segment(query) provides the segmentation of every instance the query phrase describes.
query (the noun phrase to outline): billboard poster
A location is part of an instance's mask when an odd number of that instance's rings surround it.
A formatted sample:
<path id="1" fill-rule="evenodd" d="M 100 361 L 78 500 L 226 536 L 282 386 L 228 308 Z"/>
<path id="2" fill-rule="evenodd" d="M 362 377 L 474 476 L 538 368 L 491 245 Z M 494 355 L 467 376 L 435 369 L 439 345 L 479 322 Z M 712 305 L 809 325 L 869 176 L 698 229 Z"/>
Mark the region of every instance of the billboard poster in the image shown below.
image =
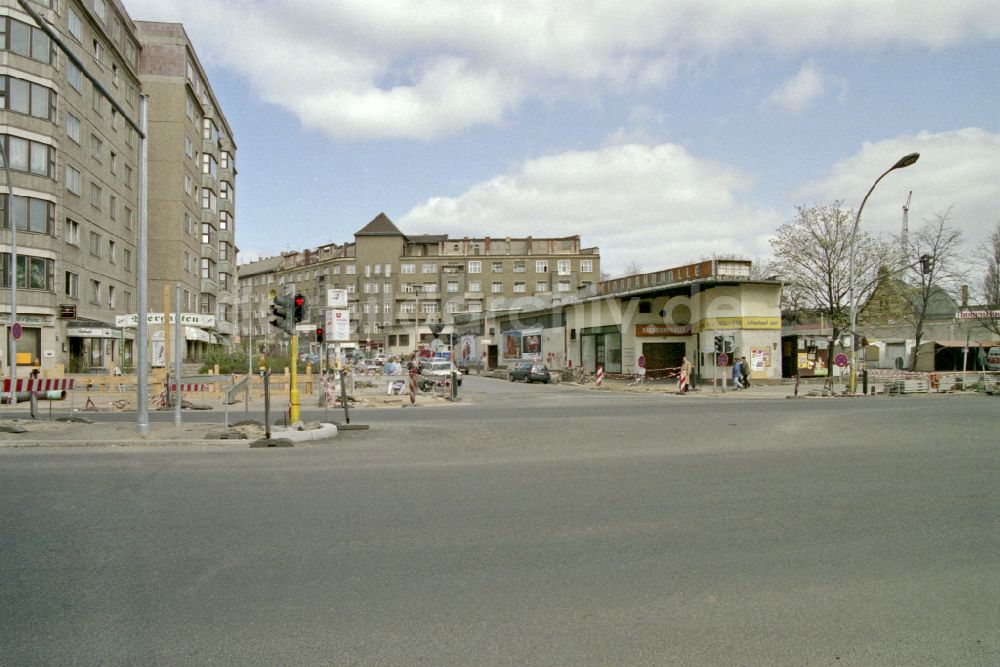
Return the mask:
<path id="1" fill-rule="evenodd" d="M 459 339 L 457 353 L 457 360 L 459 363 L 468 362 L 474 362 L 478 360 L 477 339 L 475 335 L 471 334 L 464 334 Z"/>
<path id="2" fill-rule="evenodd" d="M 510 331 L 502 333 L 502 354 L 504 359 L 509 360 L 521 360 L 521 340 L 522 336 L 520 331 Z"/>
<path id="3" fill-rule="evenodd" d="M 527 359 L 536 359 L 540 357 L 541 353 L 541 334 L 525 334 L 522 339 L 522 346 L 523 356 Z"/>

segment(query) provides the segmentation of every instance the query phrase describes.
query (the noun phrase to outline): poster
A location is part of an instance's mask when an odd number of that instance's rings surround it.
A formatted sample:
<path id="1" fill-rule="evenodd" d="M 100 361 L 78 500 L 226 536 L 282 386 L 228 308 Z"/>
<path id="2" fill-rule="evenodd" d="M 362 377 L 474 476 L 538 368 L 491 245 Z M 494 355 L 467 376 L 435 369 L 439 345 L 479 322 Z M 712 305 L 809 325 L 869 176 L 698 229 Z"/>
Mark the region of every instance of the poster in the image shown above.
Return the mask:
<path id="1" fill-rule="evenodd" d="M 766 373 L 766 371 L 771 365 L 771 347 L 751 347 L 751 372 L 756 373 Z"/>
<path id="2" fill-rule="evenodd" d="M 521 356 L 521 331 L 510 331 L 502 334 L 502 350 L 503 358 L 507 360 L 520 360 Z"/>
<path id="3" fill-rule="evenodd" d="M 457 353 L 457 362 L 464 364 L 477 361 L 478 357 L 477 348 L 477 340 L 475 335 L 471 334 L 464 334 L 459 339 Z"/>
<path id="4" fill-rule="evenodd" d="M 535 359 L 540 357 L 541 353 L 541 334 L 532 334 L 530 335 L 523 335 L 522 344 L 523 356 L 527 359 Z"/>

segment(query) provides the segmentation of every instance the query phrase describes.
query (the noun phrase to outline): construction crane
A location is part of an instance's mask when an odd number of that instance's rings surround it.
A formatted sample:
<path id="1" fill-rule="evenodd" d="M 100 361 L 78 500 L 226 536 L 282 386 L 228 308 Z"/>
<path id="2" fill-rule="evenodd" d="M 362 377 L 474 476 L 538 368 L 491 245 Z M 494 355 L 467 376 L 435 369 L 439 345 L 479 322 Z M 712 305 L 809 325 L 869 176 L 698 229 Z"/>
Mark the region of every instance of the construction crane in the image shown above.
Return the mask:
<path id="1" fill-rule="evenodd" d="M 900 239 L 902 247 L 905 249 L 908 243 L 908 213 L 912 195 L 912 191 L 910 191 L 906 201 L 902 208 L 902 226 Z"/>

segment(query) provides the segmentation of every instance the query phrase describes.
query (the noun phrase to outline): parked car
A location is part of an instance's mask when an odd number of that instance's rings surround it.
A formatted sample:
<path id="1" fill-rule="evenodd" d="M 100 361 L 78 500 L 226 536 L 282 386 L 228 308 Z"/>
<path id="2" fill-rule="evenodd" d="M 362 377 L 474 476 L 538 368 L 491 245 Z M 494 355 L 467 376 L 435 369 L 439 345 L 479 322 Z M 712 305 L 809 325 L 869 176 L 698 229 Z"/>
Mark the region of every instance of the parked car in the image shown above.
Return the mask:
<path id="1" fill-rule="evenodd" d="M 513 382 L 519 380 L 523 380 L 528 383 L 535 382 L 542 382 L 548 384 L 551 379 L 550 373 L 546 366 L 527 362 L 523 362 L 515 365 L 509 372 L 509 379 Z"/>
<path id="2" fill-rule="evenodd" d="M 452 371 L 450 362 L 446 360 L 431 360 L 421 366 L 420 375 L 424 378 L 434 381 L 440 381 L 449 379 Z M 457 386 L 462 386 L 462 377 L 461 373 L 457 373 Z"/>

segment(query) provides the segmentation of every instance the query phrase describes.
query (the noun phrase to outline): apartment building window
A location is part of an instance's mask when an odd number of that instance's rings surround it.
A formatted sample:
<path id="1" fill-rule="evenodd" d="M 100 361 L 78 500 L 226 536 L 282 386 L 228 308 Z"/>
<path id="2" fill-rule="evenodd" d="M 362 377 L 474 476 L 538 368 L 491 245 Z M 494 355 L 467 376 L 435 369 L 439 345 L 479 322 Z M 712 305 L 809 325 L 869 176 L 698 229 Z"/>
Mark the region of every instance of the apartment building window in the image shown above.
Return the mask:
<path id="1" fill-rule="evenodd" d="M 437 273 L 437 263 L 424 263 L 422 266 L 422 274 L 432 274 Z"/>
<path id="2" fill-rule="evenodd" d="M 386 315 L 391 315 L 392 307 L 392 303 L 388 301 L 384 301 L 386 302 L 383 302 L 383 314 Z"/>
<path id="3" fill-rule="evenodd" d="M 185 109 L 187 118 L 190 120 L 194 120 L 194 103 L 190 97 L 186 97 L 186 104 Z"/>
<path id="4" fill-rule="evenodd" d="M 123 248 L 123 268 L 128 272 L 132 272 L 132 251 L 127 248 Z"/>
<path id="5" fill-rule="evenodd" d="M 94 0 L 93 5 L 95 15 L 98 17 L 102 24 L 106 24 L 106 6 L 104 0 Z"/>
<path id="6" fill-rule="evenodd" d="M 209 258 L 201 258 L 201 277 L 204 279 L 214 280 L 216 273 L 216 263 Z"/>
<path id="7" fill-rule="evenodd" d="M 90 303 L 95 304 L 100 304 L 101 282 L 95 279 L 90 279 L 90 288 L 89 299 Z"/>
<path id="8" fill-rule="evenodd" d="M 467 307 L 467 312 L 482 312 L 482 304 L 479 302 L 470 302 Z"/>
<path id="9" fill-rule="evenodd" d="M 81 142 L 81 120 L 71 113 L 67 111 L 66 118 L 66 133 L 69 138 L 79 145 Z"/>
<path id="10" fill-rule="evenodd" d="M 580 273 L 593 273 L 593 260 L 587 260 L 580 260 Z"/>
<path id="11" fill-rule="evenodd" d="M 109 263 L 113 265 L 116 264 L 116 255 L 117 245 L 114 240 L 109 240 L 108 249 Z"/>
<path id="12" fill-rule="evenodd" d="M 560 280 L 557 285 L 558 292 L 569 292 L 571 289 L 571 282 L 567 281 Z"/>
<path id="13" fill-rule="evenodd" d="M 124 228 L 131 231 L 133 223 L 133 210 L 127 206 L 123 206 L 123 218 Z"/>
<path id="14" fill-rule="evenodd" d="M 492 264 L 492 273 L 503 273 L 503 263 L 500 261 L 493 261 Z"/>
<path id="15" fill-rule="evenodd" d="M 0 43 L 3 49 L 48 64 L 53 64 L 55 55 L 50 38 L 40 29 L 18 20 L 8 17 L 0 17 Z"/>
<path id="16" fill-rule="evenodd" d="M 68 7 L 68 28 L 70 32 L 78 41 L 82 42 L 82 23 L 80 17 L 72 7 Z"/>
<path id="17" fill-rule="evenodd" d="M 202 188 L 202 208 L 216 212 L 218 209 L 218 203 L 217 196 L 213 190 L 209 188 Z"/>
<path id="18" fill-rule="evenodd" d="M 481 292 L 481 285 L 480 281 L 470 281 L 468 284 L 468 292 L 473 293 L 477 293 Z"/>
<path id="19" fill-rule="evenodd" d="M 220 198 L 227 200 L 232 200 L 234 195 L 233 186 L 227 181 L 220 181 Z"/>
<path id="20" fill-rule="evenodd" d="M 109 158 L 109 166 L 111 174 L 117 174 L 118 168 L 118 156 L 116 152 L 110 151 Z"/>
<path id="21" fill-rule="evenodd" d="M 491 292 L 495 294 L 503 292 L 503 282 L 493 282 L 491 286 Z"/>
<path id="22" fill-rule="evenodd" d="M 218 164 L 214 156 L 208 153 L 202 153 L 202 164 L 203 174 L 209 175 L 214 179 L 218 179 Z"/>
<path id="23" fill-rule="evenodd" d="M 80 227 L 79 223 L 71 219 L 67 219 L 64 226 L 64 236 L 66 243 L 76 246 L 79 246 L 80 242 Z"/>
<path id="24" fill-rule="evenodd" d="M 438 289 L 438 285 L 435 283 L 423 283 L 421 288 L 423 293 L 437 293 Z"/>
<path id="25" fill-rule="evenodd" d="M 570 260 L 558 260 L 557 265 L 557 271 L 560 276 L 570 275 L 571 271 L 571 264 Z"/>
<path id="26" fill-rule="evenodd" d="M 462 312 L 463 303 L 459 301 L 449 301 L 446 306 L 446 312 L 453 314 L 455 313 Z"/>
<path id="27" fill-rule="evenodd" d="M 549 287 L 547 282 L 541 281 L 537 281 L 535 285 L 535 292 L 543 292 L 548 291 Z"/>
<path id="28" fill-rule="evenodd" d="M 209 223 L 202 223 L 202 235 L 201 239 L 203 244 L 214 244 L 216 239 L 216 232 L 213 226 Z"/>
<path id="29" fill-rule="evenodd" d="M 101 256 L 101 236 L 96 232 L 91 231 L 89 236 L 90 242 L 90 253 L 92 256 L 99 257 Z"/>
<path id="30" fill-rule="evenodd" d="M 515 282 L 513 288 L 513 293 L 526 293 L 526 282 Z"/>
<path id="31" fill-rule="evenodd" d="M 191 257 L 189 252 L 185 251 L 183 254 L 182 265 L 182 269 L 184 273 L 190 273 L 190 259 Z"/>
<path id="32" fill-rule="evenodd" d="M 134 107 L 138 99 L 138 91 L 136 87 L 130 83 L 127 83 L 126 88 L 126 101 L 130 106 Z M 126 138 L 126 143 L 128 143 L 128 135 Z"/>
<path id="33" fill-rule="evenodd" d="M 104 50 L 103 46 L 98 39 L 93 39 L 93 48 L 94 58 L 96 62 L 100 65 L 104 62 Z"/>
<path id="34" fill-rule="evenodd" d="M 98 88 L 92 86 L 91 90 L 92 94 L 92 108 L 99 116 L 103 116 L 104 99 L 102 94 Z"/>
<path id="35" fill-rule="evenodd" d="M 95 183 L 90 183 L 90 202 L 93 207 L 101 211 L 103 193 L 102 188 Z"/>
<path id="36" fill-rule="evenodd" d="M 123 296 L 123 300 L 122 307 L 126 312 L 130 312 L 133 308 L 133 295 L 130 291 L 126 291 Z"/>
<path id="37" fill-rule="evenodd" d="M 117 63 L 112 63 L 112 83 L 115 87 L 119 87 L 119 76 L 118 67 Z M 117 114 L 116 110 L 112 107 L 112 123 L 113 127 L 117 127 Z"/>
<path id="38" fill-rule="evenodd" d="M 79 275 L 70 271 L 66 271 L 64 275 L 64 292 L 66 296 L 73 298 L 79 298 Z"/>
<path id="39" fill-rule="evenodd" d="M 96 135 L 91 133 L 90 140 L 91 155 L 99 164 L 103 158 L 103 141 Z"/>
<path id="40" fill-rule="evenodd" d="M 231 154 L 227 151 L 220 151 L 220 165 L 222 169 L 231 169 Z"/>
<path id="41" fill-rule="evenodd" d="M 348 283 L 346 286 L 346 290 L 348 294 L 351 294 L 356 293 L 356 284 L 354 283 Z"/>
<path id="42" fill-rule="evenodd" d="M 372 273 L 370 264 L 365 264 L 364 267 L 364 273 L 365 277 L 370 277 Z"/>
<path id="43" fill-rule="evenodd" d="M 537 273 L 548 273 L 548 260 L 536 260 L 536 264 L 535 271 Z"/>
<path id="44" fill-rule="evenodd" d="M 215 315 L 215 305 L 216 301 L 214 296 L 207 293 L 201 294 L 201 303 L 200 314 Z"/>
<path id="45" fill-rule="evenodd" d="M 220 290 L 228 291 L 229 287 L 229 274 L 223 272 L 219 272 L 219 286 Z"/>
<path id="46" fill-rule="evenodd" d="M 108 285 L 108 307 L 113 308 L 115 307 L 115 302 L 116 290 L 114 285 Z"/>
<path id="47" fill-rule="evenodd" d="M 402 314 L 411 315 L 415 313 L 416 307 L 415 302 L 405 302 L 400 305 L 400 313 Z"/>
<path id="48" fill-rule="evenodd" d="M 113 195 L 109 195 L 109 216 L 112 221 L 116 220 L 117 214 L 117 198 Z"/>
<path id="49" fill-rule="evenodd" d="M 56 152 L 55 148 L 43 143 L 9 135 L 3 135 L 2 139 L 5 145 L 11 170 L 29 173 L 54 179 Z"/>
<path id="50" fill-rule="evenodd" d="M 412 263 L 404 263 L 400 265 L 400 273 L 405 275 L 416 274 L 416 265 Z"/>
<path id="51" fill-rule="evenodd" d="M 333 267 L 333 275 L 340 275 L 341 273 L 341 265 L 339 264 L 334 264 Z"/>
<path id="52" fill-rule="evenodd" d="M 421 310 L 423 314 L 435 314 L 439 312 L 438 304 L 435 302 L 421 302 Z"/>
<path id="53" fill-rule="evenodd" d="M 16 272 L 17 288 L 22 289 L 31 289 L 49 291 L 54 291 L 54 274 L 55 260 L 48 258 L 31 256 L 19 250 L 17 257 L 17 268 Z M 9 289 L 11 278 L 11 253 L 0 253 L 0 287 Z"/>
<path id="54" fill-rule="evenodd" d="M 82 73 L 80 69 L 75 66 L 72 62 L 67 62 L 66 70 L 67 74 L 67 81 L 78 93 L 82 93 Z"/>
<path id="55" fill-rule="evenodd" d="M 230 244 L 224 241 L 219 243 L 219 261 L 230 261 Z"/>
<path id="56" fill-rule="evenodd" d="M 54 236 L 54 213 L 55 205 L 49 201 L 36 198 L 14 195 L 10 216 L 14 223 L 16 230 Z M 4 193 L 0 198 L 0 228 L 8 228 L 6 210 L 8 196 Z"/>
<path id="57" fill-rule="evenodd" d="M 226 230 L 230 229 L 232 218 L 232 214 L 227 211 L 220 211 L 219 215 L 220 225 L 220 230 Z"/>
<path id="58" fill-rule="evenodd" d="M 514 260 L 513 271 L 515 273 L 526 273 L 526 265 L 525 261 L 521 260 Z"/>
<path id="59" fill-rule="evenodd" d="M 10 76 L 0 76 L 0 107 L 15 112 L 54 122 L 56 118 L 56 93 L 45 86 Z"/>
<path id="60" fill-rule="evenodd" d="M 134 68 L 137 63 L 137 45 L 131 40 L 126 38 L 125 45 L 125 58 Z"/>
<path id="61" fill-rule="evenodd" d="M 193 158 L 194 154 L 194 149 L 193 142 L 189 136 L 185 134 L 185 155 L 189 158 Z"/>
<path id="62" fill-rule="evenodd" d="M 467 267 L 468 273 L 473 274 L 477 274 L 481 273 L 481 261 L 469 261 Z"/>
<path id="63" fill-rule="evenodd" d="M 383 285 L 383 290 L 385 294 L 391 294 L 392 290 L 392 281 L 386 280 Z"/>
<path id="64" fill-rule="evenodd" d="M 346 274 L 349 275 L 355 275 L 356 273 L 356 265 L 354 264 L 347 264 L 345 270 Z"/>
<path id="65" fill-rule="evenodd" d="M 218 139 L 218 130 L 214 122 L 210 118 L 205 118 L 203 121 L 203 139 L 211 141 L 213 143 L 217 143 Z"/>
<path id="66" fill-rule="evenodd" d="M 446 287 L 447 293 L 457 293 L 459 288 L 458 281 L 448 281 Z"/>

